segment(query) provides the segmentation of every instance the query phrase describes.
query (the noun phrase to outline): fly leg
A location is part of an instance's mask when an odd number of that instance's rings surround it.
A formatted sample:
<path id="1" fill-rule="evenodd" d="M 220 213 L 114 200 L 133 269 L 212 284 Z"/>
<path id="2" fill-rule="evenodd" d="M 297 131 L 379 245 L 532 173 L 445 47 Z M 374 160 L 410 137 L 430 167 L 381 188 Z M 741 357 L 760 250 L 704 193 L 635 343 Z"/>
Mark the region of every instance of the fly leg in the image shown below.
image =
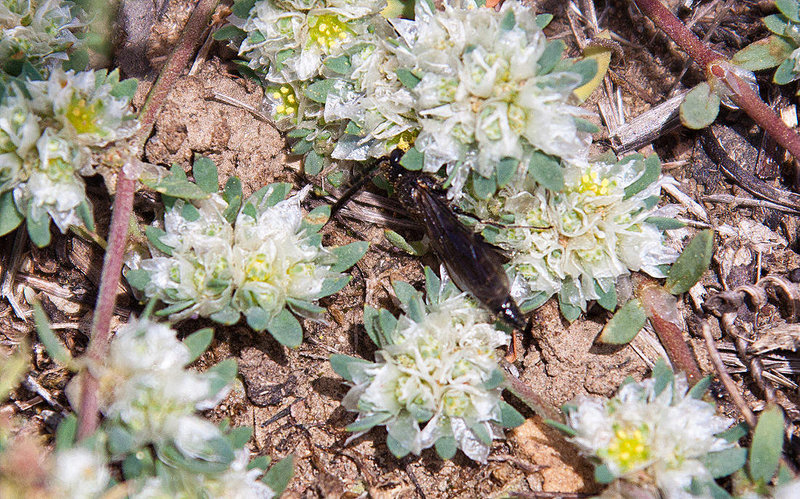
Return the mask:
<path id="1" fill-rule="evenodd" d="M 517 329 L 513 328 L 511 335 L 511 340 L 505 357 L 504 357 L 507 362 L 512 363 L 518 359 L 520 349 L 521 351 L 520 339 L 517 333 Z M 533 322 L 532 323 L 532 318 L 529 318 L 525 327 L 523 335 L 525 338 L 531 334 Z"/>

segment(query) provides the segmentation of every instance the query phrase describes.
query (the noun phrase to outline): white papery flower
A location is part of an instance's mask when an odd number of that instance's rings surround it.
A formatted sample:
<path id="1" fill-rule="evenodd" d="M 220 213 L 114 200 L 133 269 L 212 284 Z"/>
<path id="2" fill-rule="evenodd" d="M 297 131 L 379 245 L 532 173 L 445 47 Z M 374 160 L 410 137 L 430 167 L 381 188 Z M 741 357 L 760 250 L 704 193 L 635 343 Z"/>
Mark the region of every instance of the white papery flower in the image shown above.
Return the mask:
<path id="1" fill-rule="evenodd" d="M 579 398 L 567 415 L 567 423 L 576 433 L 571 439 L 585 455 L 596 457 L 617 478 L 635 478 L 637 482 L 651 483 L 660 489 L 667 498 L 692 497 L 687 490 L 693 479 L 710 480 L 711 476 L 703 464 L 703 458 L 710 453 L 730 448 L 733 444 L 715 436 L 729 427 L 733 420 L 718 416 L 713 404 L 694 398 L 687 393 L 688 387 L 685 376 L 681 373 L 659 393 L 655 393 L 656 379 L 649 379 L 639 383 L 629 383 L 620 388 L 616 396 L 608 400 L 591 397 Z"/>
<path id="2" fill-rule="evenodd" d="M 77 499 L 93 499 L 102 497 L 104 492 L 108 486 L 111 478 L 111 474 L 104 460 L 100 455 L 86 448 L 76 447 L 55 452 L 52 470 L 48 480 L 48 488 L 54 497 L 67 497 Z"/>
<path id="3" fill-rule="evenodd" d="M 394 22 L 408 47 L 396 50 L 401 63 L 422 79 L 412 90 L 421 130 L 414 146 L 425 153 L 424 171 L 435 172 L 445 163 L 452 180 L 451 197 L 457 197 L 472 171 L 489 178 L 499 160 L 506 157 L 523 160 L 534 148 L 568 160 L 584 157 L 592 136 L 577 129 L 575 118 L 588 115 L 584 110 L 568 104 L 572 91 L 581 83 L 581 76 L 571 72 L 540 74 L 538 62 L 545 50 L 546 41 L 531 9 L 516 2 L 505 2 L 500 11 L 483 8 L 455 8 L 446 4 L 443 11 L 435 10 L 425 1 L 418 2 L 414 22 Z"/>
<path id="4" fill-rule="evenodd" d="M 626 189 L 644 174 L 644 162 L 639 158 L 629 158 L 616 164 L 598 163 L 573 164 L 566 172 L 565 187 L 562 192 L 553 192 L 530 182 L 514 182 L 487 201 L 471 201 L 473 209 L 481 216 L 508 223 L 510 228 L 501 228 L 493 241 L 512 255 L 508 264 L 513 275 L 512 296 L 522 303 L 542 292 L 546 297 L 558 292 L 569 280 L 577 291 L 569 293 L 570 304 L 585 310 L 587 300 L 600 298 L 594 283 L 607 292 L 613 288 L 618 277 L 633 271 L 643 271 L 655 277 L 664 277 L 660 265 L 672 263 L 677 256 L 677 251 L 665 245 L 663 232 L 646 220 L 657 212 L 652 199 L 659 197 L 661 185 L 672 180 L 664 176 L 636 193 L 626 197 Z"/>
<path id="5" fill-rule="evenodd" d="M 488 323 L 488 313 L 451 288 L 440 288 L 440 297 L 430 297 L 420 321 L 411 320 L 408 313 L 400 317 L 389 341 L 376 354 L 377 363 L 359 365 L 353 375 L 353 387 L 342 402 L 346 409 L 360 413 L 355 424 L 373 418 L 382 418 L 389 434 L 405 449 L 418 455 L 424 449 L 431 447 L 441 438 L 453 438 L 460 449 L 473 460 L 486 463 L 491 439 L 502 436 L 497 426 L 500 421 L 500 396 L 502 389 L 496 386 L 487 387 L 487 382 L 498 374 L 497 354 L 495 349 L 507 343 L 509 337 Z"/>

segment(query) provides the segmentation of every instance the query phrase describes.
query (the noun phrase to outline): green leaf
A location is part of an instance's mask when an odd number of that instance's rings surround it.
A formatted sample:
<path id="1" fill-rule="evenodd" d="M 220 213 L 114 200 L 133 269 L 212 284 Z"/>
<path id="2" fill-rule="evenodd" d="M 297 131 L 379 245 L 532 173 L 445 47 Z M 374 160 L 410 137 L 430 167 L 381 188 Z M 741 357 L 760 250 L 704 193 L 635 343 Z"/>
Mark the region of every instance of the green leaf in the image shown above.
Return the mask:
<path id="1" fill-rule="evenodd" d="M 290 152 L 295 155 L 305 155 L 313 150 L 313 142 L 305 139 L 301 139 L 291 146 Z"/>
<path id="2" fill-rule="evenodd" d="M 224 41 L 233 40 L 242 37 L 246 37 L 246 32 L 240 28 L 236 26 L 230 24 L 222 27 L 217 30 L 213 33 L 213 39 L 219 41 Z"/>
<path id="3" fill-rule="evenodd" d="M 480 441 L 486 445 L 490 445 L 492 441 L 492 438 L 487 429 L 485 425 L 481 423 L 477 423 L 469 427 L 470 428 L 479 441 Z"/>
<path id="4" fill-rule="evenodd" d="M 149 242 L 157 249 L 168 256 L 172 256 L 173 248 L 161 242 L 161 237 L 165 236 L 166 232 L 158 227 L 152 226 L 147 226 L 145 229 L 145 233 L 147 237 Z"/>
<path id="5" fill-rule="evenodd" d="M 741 423 L 737 424 L 726 430 L 715 435 L 716 437 L 724 440 L 731 443 L 736 442 L 748 434 L 748 425 L 743 422 Z"/>
<path id="6" fill-rule="evenodd" d="M 499 406 L 501 411 L 501 425 L 505 428 L 515 428 L 522 425 L 525 421 L 525 417 L 512 406 L 504 401 L 500 400 Z"/>
<path id="7" fill-rule="evenodd" d="M 340 56 L 335 58 L 329 57 L 324 60 L 323 64 L 332 71 L 336 73 L 344 75 L 349 73 L 351 69 L 351 64 L 349 56 L 345 55 Z"/>
<path id="8" fill-rule="evenodd" d="M 121 426 L 115 425 L 109 428 L 106 432 L 108 439 L 108 444 L 109 450 L 112 456 L 121 456 L 128 453 L 134 449 L 136 443 L 132 434 Z"/>
<path id="9" fill-rule="evenodd" d="M 594 283 L 595 291 L 598 295 L 597 303 L 604 309 L 612 312 L 616 309 L 618 302 L 616 291 L 616 287 L 610 284 L 608 292 L 604 290 L 596 280 Z"/>
<path id="10" fill-rule="evenodd" d="M 388 343 L 393 343 L 393 339 L 392 334 L 395 331 L 398 319 L 387 310 L 381 308 L 379 315 L 379 323 L 380 327 L 384 334 L 384 337 L 390 342 Z"/>
<path id="11" fill-rule="evenodd" d="M 31 213 L 33 207 L 33 203 L 30 203 L 26 220 L 27 231 L 31 240 L 37 247 L 41 248 L 49 245 L 51 239 L 50 226 L 50 217 L 45 213 L 38 220 L 33 217 Z"/>
<path id="12" fill-rule="evenodd" d="M 785 61 L 789 57 L 796 46 L 783 37 L 773 35 L 755 42 L 745 47 L 733 55 L 731 62 L 749 71 L 758 71 L 778 66 Z"/>
<path id="13" fill-rule="evenodd" d="M 269 465 L 270 461 L 270 457 L 265 455 L 261 455 L 251 459 L 247 466 L 247 470 L 258 469 L 263 470 L 261 471 L 266 471 Z"/>
<path id="14" fill-rule="evenodd" d="M 661 163 L 657 155 L 654 154 L 647 157 L 644 161 L 644 171 L 636 180 L 624 189 L 624 199 L 628 199 L 637 194 L 645 189 L 658 179 L 661 174 Z M 656 196 L 656 202 L 659 200 Z"/>
<path id="15" fill-rule="evenodd" d="M 380 330 L 379 319 L 379 310 L 365 304 L 363 315 L 363 324 L 368 335 L 371 340 L 376 346 L 381 347 L 383 343 L 383 336 Z"/>
<path id="16" fill-rule="evenodd" d="M 331 205 L 319 205 L 304 216 L 300 227 L 308 232 L 318 232 L 330 218 Z"/>
<path id="17" fill-rule="evenodd" d="M 781 409 L 776 406 L 771 406 L 760 414 L 754 433 L 750 449 L 749 466 L 750 477 L 756 482 L 769 483 L 772 477 L 776 474 L 783 447 L 784 435 L 784 417 Z"/>
<path id="18" fill-rule="evenodd" d="M 207 370 L 202 374 L 209 380 L 209 391 L 208 393 L 210 398 L 215 396 L 229 385 L 235 380 L 238 371 L 238 367 L 235 360 L 229 358 L 218 363 Z"/>
<path id="19" fill-rule="evenodd" d="M 323 282 L 322 288 L 318 294 L 317 294 L 316 298 L 322 298 L 333 294 L 339 291 L 347 285 L 351 281 L 352 277 L 348 275 L 339 277 L 325 279 Z"/>
<path id="20" fill-rule="evenodd" d="M 505 377 L 500 369 L 493 369 L 490 373 L 490 377 L 483 384 L 483 388 L 487 390 L 493 390 L 499 386 L 505 381 Z"/>
<path id="21" fill-rule="evenodd" d="M 588 120 L 580 118 L 574 117 L 573 118 L 577 131 L 582 132 L 593 134 L 599 132 L 600 128 L 595 124 Z"/>
<path id="22" fill-rule="evenodd" d="M 409 306 L 411 302 L 418 298 L 419 298 L 419 293 L 413 286 L 406 282 L 397 280 L 393 280 L 392 284 L 395 294 L 400 302 L 405 306 Z"/>
<path id="23" fill-rule="evenodd" d="M 413 256 L 418 256 L 425 253 L 425 248 L 421 241 L 408 241 L 402 236 L 393 230 L 387 229 L 384 232 L 384 236 L 391 244 Z"/>
<path id="24" fill-rule="evenodd" d="M 269 315 L 263 308 L 253 307 L 245 312 L 247 324 L 255 331 L 262 331 L 266 329 L 270 319 Z"/>
<path id="25" fill-rule="evenodd" d="M 122 467 L 123 477 L 127 480 L 132 480 L 144 476 L 152 476 L 155 472 L 155 463 L 150 449 L 145 448 L 134 454 L 130 454 L 123 460 Z"/>
<path id="26" fill-rule="evenodd" d="M 292 184 L 284 182 L 278 183 L 270 184 L 265 192 L 269 192 L 265 202 L 268 207 L 273 207 L 285 199 L 291 190 Z"/>
<path id="27" fill-rule="evenodd" d="M 356 421 L 346 426 L 345 430 L 352 432 L 358 432 L 367 431 L 376 426 L 384 423 L 392 418 L 392 414 L 387 412 L 382 413 L 377 413 L 366 417 L 360 418 Z"/>
<path id="28" fill-rule="evenodd" d="M 322 156 L 312 149 L 306 154 L 304 158 L 303 163 L 304 172 L 308 175 L 315 175 L 319 174 L 322 170 L 324 166 L 324 161 Z"/>
<path id="29" fill-rule="evenodd" d="M 162 317 L 181 312 L 195 303 L 194 300 L 184 300 L 161 309 L 154 315 Z"/>
<path id="30" fill-rule="evenodd" d="M 698 381 L 693 387 L 691 387 L 687 393 L 688 396 L 697 400 L 701 400 L 702 398 L 708 390 L 711 384 L 711 376 L 705 376 Z"/>
<path id="31" fill-rule="evenodd" d="M 566 48 L 566 44 L 561 40 L 548 40 L 546 44 L 545 49 L 539 58 L 537 64 L 538 64 L 537 75 L 542 75 L 550 73 L 560 61 L 563 53 Z"/>
<path id="32" fill-rule="evenodd" d="M 800 6 L 796 0 L 775 0 L 775 5 L 782 14 L 790 20 L 796 23 L 800 23 Z"/>
<path id="33" fill-rule="evenodd" d="M 331 251 L 336 257 L 336 262 L 329 270 L 336 273 L 343 272 L 357 263 L 365 254 L 369 247 L 369 242 L 363 241 L 359 241 L 343 246 L 332 248 Z"/>
<path id="34" fill-rule="evenodd" d="M 209 318 L 213 321 L 223 325 L 232 325 L 239 321 L 241 313 L 236 310 L 232 308 L 228 307 L 221 310 L 210 315 Z"/>
<path id="35" fill-rule="evenodd" d="M 556 421 L 545 419 L 544 422 L 548 425 L 562 432 L 569 437 L 573 437 L 578 434 L 574 429 L 565 424 Z"/>
<path id="36" fill-rule="evenodd" d="M 363 359 L 341 354 L 334 354 L 329 357 L 329 359 L 331 366 L 335 373 L 350 382 L 354 381 L 351 373 L 349 367 L 352 364 L 371 364 L 371 363 Z"/>
<path id="37" fill-rule="evenodd" d="M 439 457 L 444 460 L 448 460 L 452 459 L 455 455 L 458 449 L 456 440 L 450 436 L 445 436 L 438 438 L 434 445 L 436 451 Z"/>
<path id="38" fill-rule="evenodd" d="M 540 14 L 536 16 L 535 21 L 536 25 L 541 29 L 544 29 L 551 22 L 553 18 L 553 14 Z"/>
<path id="39" fill-rule="evenodd" d="M 266 328 L 273 337 L 281 344 L 291 348 L 296 348 L 302 343 L 303 335 L 302 327 L 296 317 L 288 310 L 284 308 L 274 317 L 270 320 Z"/>
<path id="40" fill-rule="evenodd" d="M 607 344 L 624 345 L 632 341 L 645 324 L 646 320 L 646 316 L 642 302 L 635 298 L 624 304 L 614 315 L 604 327 L 597 341 Z"/>
<path id="41" fill-rule="evenodd" d="M 304 91 L 305 96 L 315 102 L 325 104 L 328 94 L 332 91 L 339 80 L 334 78 L 326 78 L 309 85 Z"/>
<path id="42" fill-rule="evenodd" d="M 224 218 L 230 223 L 234 223 L 240 209 L 243 197 L 242 186 L 240 179 L 237 177 L 229 177 L 223 189 L 222 196 L 228 205 L 228 206 L 223 213 Z"/>
<path id="43" fill-rule="evenodd" d="M 191 222 L 197 221 L 201 217 L 199 210 L 195 206 L 190 203 L 185 203 L 181 211 L 181 215 L 186 221 Z"/>
<path id="44" fill-rule="evenodd" d="M 89 63 L 89 55 L 88 50 L 84 49 L 80 50 L 74 50 L 69 54 L 68 58 L 69 59 L 62 64 L 62 68 L 66 71 L 72 70 L 76 72 L 86 71 Z"/>
<path id="45" fill-rule="evenodd" d="M 720 99 L 707 82 L 701 82 L 688 92 L 680 106 L 680 118 L 683 125 L 689 128 L 697 130 L 702 129 L 713 123 L 719 113 Z"/>
<path id="46" fill-rule="evenodd" d="M 151 179 L 141 178 L 143 184 L 157 192 L 171 197 L 189 200 L 194 199 L 205 199 L 210 195 L 194 183 L 187 180 L 185 172 L 176 165 L 170 171 L 170 175 L 158 181 Z"/>
<path id="47" fill-rule="evenodd" d="M 77 430 L 77 419 L 76 415 L 70 413 L 62 419 L 57 428 L 55 438 L 55 451 L 61 451 L 73 447 L 76 440 Z"/>
<path id="48" fill-rule="evenodd" d="M 19 226 L 24 218 L 21 213 L 17 210 L 13 197 L 13 191 L 10 190 L 0 194 L 0 236 L 7 234 Z"/>
<path id="49" fill-rule="evenodd" d="M 286 457 L 275 464 L 270 469 L 264 476 L 262 480 L 274 493 L 275 497 L 279 497 L 286 488 L 294 475 L 294 455 L 291 454 Z"/>
<path id="50" fill-rule="evenodd" d="M 50 327 L 48 317 L 41 306 L 38 302 L 33 304 L 33 314 L 38 335 L 48 354 L 52 359 L 61 365 L 68 367 L 73 364 L 73 360 L 68 350 Z"/>
<path id="51" fill-rule="evenodd" d="M 659 358 L 654 365 L 651 376 L 655 381 L 653 389 L 653 392 L 657 395 L 661 394 L 666 387 L 674 383 L 674 374 L 672 370 L 663 358 Z"/>
<path id="52" fill-rule="evenodd" d="M 150 281 L 150 275 L 148 271 L 140 269 L 131 269 L 124 273 L 126 279 L 131 286 L 135 289 L 140 290 L 144 290 L 144 289 Z"/>
<path id="53" fill-rule="evenodd" d="M 242 19 L 247 19 L 250 11 L 254 6 L 257 0 L 238 0 L 233 3 L 231 9 L 234 15 Z"/>
<path id="54" fill-rule="evenodd" d="M 740 469 L 745 465 L 747 458 L 747 448 L 732 447 L 721 451 L 709 453 L 702 458 L 703 463 L 713 478 L 721 478 L 732 474 Z"/>
<path id="55" fill-rule="evenodd" d="M 427 266 L 424 267 L 425 283 L 425 287 L 428 300 L 435 296 L 438 296 L 440 291 L 441 285 L 441 280 L 431 268 Z"/>
<path id="56" fill-rule="evenodd" d="M 709 230 L 702 230 L 688 244 L 676 261 L 669 270 L 664 287 L 673 295 L 678 295 L 687 292 L 702 276 L 709 267 L 713 249 L 713 232 Z"/>
<path id="57" fill-rule="evenodd" d="M 797 75 L 795 71 L 795 60 L 788 58 L 779 65 L 773 77 L 773 80 L 776 84 L 783 85 L 790 83 L 794 80 Z"/>
<path id="58" fill-rule="evenodd" d="M 418 171 L 422 170 L 424 163 L 424 157 L 423 153 L 418 150 L 414 147 L 413 147 L 406 151 L 400 161 L 400 165 L 408 170 L 413 171 Z"/>
<path id="59" fill-rule="evenodd" d="M 498 162 L 496 170 L 496 182 L 498 188 L 502 188 L 514 178 L 519 166 L 519 160 L 512 158 L 503 158 Z"/>
<path id="60" fill-rule="evenodd" d="M 601 484 L 608 484 L 614 481 L 617 478 L 605 464 L 600 464 L 595 467 L 594 474 L 595 481 Z"/>
<path id="61" fill-rule="evenodd" d="M 406 449 L 402 444 L 389 434 L 387 434 L 386 443 L 389 450 L 396 458 L 400 459 L 404 457 L 410 453 L 410 450 Z"/>
<path id="62" fill-rule="evenodd" d="M 574 72 L 580 75 L 582 79 L 578 86 L 582 86 L 591 81 L 596 76 L 598 69 L 598 65 L 596 60 L 592 58 L 577 60 L 569 69 L 570 72 Z"/>
<path id="63" fill-rule="evenodd" d="M 187 365 L 198 359 L 207 349 L 213 340 L 214 330 L 211 328 L 204 328 L 194 332 L 183 340 L 183 344 L 189 349 L 190 357 L 185 365 Z"/>
<path id="64" fill-rule="evenodd" d="M 304 316 L 303 312 L 308 314 L 315 315 L 323 313 L 326 309 L 310 302 L 289 297 L 286 297 L 287 303 L 293 311 L 299 315 Z"/>
<path id="65" fill-rule="evenodd" d="M 359 124 L 354 121 L 349 121 L 345 129 L 345 134 L 357 136 L 362 136 L 363 132 L 363 128 Z"/>
<path id="66" fill-rule="evenodd" d="M 716 484 L 713 480 L 707 479 L 701 480 L 693 477 L 687 491 L 694 497 L 701 497 L 711 499 L 732 499 L 732 496 L 723 488 Z"/>
<path id="67" fill-rule="evenodd" d="M 562 191 L 564 187 L 564 176 L 560 161 L 558 159 L 539 151 L 535 151 L 529 156 L 528 169 L 528 174 L 539 184 L 552 191 Z"/>
<path id="68" fill-rule="evenodd" d="M 413 89 L 421 80 L 421 78 L 417 76 L 410 70 L 401 68 L 395 71 L 396 77 L 397 75 L 399 82 L 409 89 Z"/>
<path id="69" fill-rule="evenodd" d="M 497 183 L 494 175 L 488 178 L 484 177 L 477 172 L 473 172 L 470 177 L 472 181 L 472 191 L 476 198 L 480 200 L 487 200 L 497 191 Z"/>
<path id="70" fill-rule="evenodd" d="M 509 31 L 513 29 L 516 25 L 516 21 L 513 9 L 509 9 L 507 13 L 503 19 L 502 19 L 500 24 L 500 28 L 505 31 Z"/>
<path id="71" fill-rule="evenodd" d="M 129 100 L 133 98 L 136 92 L 138 85 L 137 79 L 133 78 L 128 78 L 114 85 L 110 93 L 113 96 L 117 98 L 122 98 Z"/>
<path id="72" fill-rule="evenodd" d="M 563 282 L 562 287 L 558 294 L 558 301 L 561 314 L 570 322 L 572 322 L 578 318 L 582 312 L 581 308 L 570 303 L 569 297 L 577 293 L 577 289 L 574 283 L 571 279 L 568 279 Z"/>
<path id="73" fill-rule="evenodd" d="M 788 23 L 784 17 L 780 15 L 773 14 L 762 18 L 762 21 L 769 31 L 778 35 L 782 36 L 786 35 L 786 28 L 788 27 Z"/>
<path id="74" fill-rule="evenodd" d="M 645 222 L 655 226 L 658 230 L 662 231 L 671 230 L 682 228 L 686 226 L 686 223 L 676 219 L 667 217 L 656 217 L 652 216 L 645 219 Z"/>
<path id="75" fill-rule="evenodd" d="M 193 165 L 193 174 L 195 182 L 202 190 L 210 194 L 219 192 L 219 181 L 217 168 L 213 161 L 206 157 L 197 155 Z"/>

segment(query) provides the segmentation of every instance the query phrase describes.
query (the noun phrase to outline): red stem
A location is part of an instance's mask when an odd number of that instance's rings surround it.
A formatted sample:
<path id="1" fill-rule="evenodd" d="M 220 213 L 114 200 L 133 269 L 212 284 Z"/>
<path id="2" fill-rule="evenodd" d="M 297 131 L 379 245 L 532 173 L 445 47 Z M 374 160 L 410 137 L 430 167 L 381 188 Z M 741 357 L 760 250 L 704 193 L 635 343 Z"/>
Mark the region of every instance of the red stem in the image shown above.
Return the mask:
<path id="1" fill-rule="evenodd" d="M 715 77 L 726 84 L 732 93 L 731 99 L 782 146 L 796 158 L 800 160 L 800 136 L 789 128 L 760 98 L 745 82 L 729 69 L 731 65 L 726 58 L 712 50 L 690 30 L 670 11 L 658 0 L 632 0 L 647 17 L 648 17 L 699 65 L 705 69 L 708 78 Z"/>
<path id="2" fill-rule="evenodd" d="M 105 357 L 110 339 L 110 324 L 114 309 L 128 233 L 136 181 L 131 164 L 120 169 L 118 175 L 107 249 L 103 265 L 98 299 L 93 320 L 90 343 L 87 354 L 91 362 L 99 362 Z M 186 25 L 177 44 L 153 86 L 139 115 L 140 129 L 135 139 L 133 150 L 141 154 L 144 144 L 151 132 L 159 109 L 202 41 L 210 19 L 220 0 L 199 0 Z M 79 440 L 93 434 L 99 424 L 98 381 L 87 369 L 83 374 L 83 384 L 79 407 L 77 436 Z"/>

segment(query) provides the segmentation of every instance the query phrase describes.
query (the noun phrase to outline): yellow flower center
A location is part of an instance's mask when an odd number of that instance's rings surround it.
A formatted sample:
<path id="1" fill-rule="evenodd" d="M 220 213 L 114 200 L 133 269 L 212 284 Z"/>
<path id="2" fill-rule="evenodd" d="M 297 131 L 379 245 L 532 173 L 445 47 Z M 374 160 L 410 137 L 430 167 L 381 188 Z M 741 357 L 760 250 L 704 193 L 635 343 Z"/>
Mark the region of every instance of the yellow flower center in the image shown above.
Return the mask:
<path id="1" fill-rule="evenodd" d="M 272 98 L 275 103 L 275 118 L 279 119 L 284 117 L 296 115 L 299 109 L 299 104 L 297 100 L 295 92 L 292 86 L 287 84 L 285 84 L 278 87 L 274 87 L 267 90 L 267 94 L 272 97 Z"/>
<path id="2" fill-rule="evenodd" d="M 331 50 L 350 38 L 355 33 L 345 23 L 341 21 L 334 15 L 323 15 L 316 17 L 309 17 L 309 37 L 312 42 L 320 46 L 326 53 L 330 53 Z"/>
<path id="3" fill-rule="evenodd" d="M 646 430 L 639 428 L 617 428 L 615 431 L 615 438 L 608 447 L 604 453 L 608 459 L 612 460 L 618 464 L 623 471 L 627 471 L 636 467 L 647 461 L 650 457 L 650 450 L 646 441 Z"/>
<path id="4" fill-rule="evenodd" d="M 103 105 L 102 101 L 95 101 L 89 104 L 86 99 L 79 96 L 74 96 L 67 108 L 66 116 L 68 120 L 79 134 L 90 133 L 98 134 L 101 130 L 97 123 L 98 117 L 103 111 Z"/>
<path id="5" fill-rule="evenodd" d="M 604 196 L 609 194 L 610 190 L 609 190 L 612 185 L 611 181 L 607 178 L 600 180 L 598 172 L 591 171 L 593 172 L 583 174 L 581 177 L 580 182 L 576 190 L 581 193 L 586 193 L 588 192 L 598 196 Z"/>
<path id="6" fill-rule="evenodd" d="M 266 282 L 273 278 L 271 261 L 267 261 L 266 254 L 258 254 L 250 258 L 245 268 L 246 278 L 247 280 L 252 281 Z"/>

